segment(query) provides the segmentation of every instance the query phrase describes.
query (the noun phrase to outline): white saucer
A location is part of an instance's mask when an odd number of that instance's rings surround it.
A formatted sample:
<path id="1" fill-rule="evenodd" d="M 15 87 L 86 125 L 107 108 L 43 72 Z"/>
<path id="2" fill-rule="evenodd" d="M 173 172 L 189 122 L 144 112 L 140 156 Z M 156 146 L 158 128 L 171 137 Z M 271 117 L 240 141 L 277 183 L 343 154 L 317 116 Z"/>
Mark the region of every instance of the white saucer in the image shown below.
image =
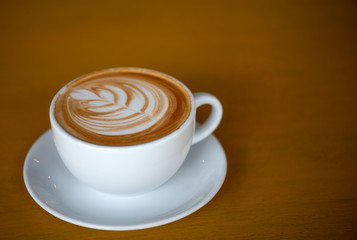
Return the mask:
<path id="1" fill-rule="evenodd" d="M 65 221 L 84 227 L 107 230 L 128 230 L 149 228 L 169 223 L 182 218 L 198 210 L 210 201 L 219 190 L 225 178 L 227 168 L 226 157 L 222 147 L 216 138 L 212 135 L 203 141 L 191 147 L 190 153 L 179 171 L 166 183 L 152 192 L 134 196 L 120 196 L 103 193 L 91 188 L 77 180 L 64 166 L 55 148 L 51 131 L 47 130 L 34 144 L 27 155 L 24 165 L 24 178 L 25 184 L 31 196 L 40 206 L 53 215 Z"/>

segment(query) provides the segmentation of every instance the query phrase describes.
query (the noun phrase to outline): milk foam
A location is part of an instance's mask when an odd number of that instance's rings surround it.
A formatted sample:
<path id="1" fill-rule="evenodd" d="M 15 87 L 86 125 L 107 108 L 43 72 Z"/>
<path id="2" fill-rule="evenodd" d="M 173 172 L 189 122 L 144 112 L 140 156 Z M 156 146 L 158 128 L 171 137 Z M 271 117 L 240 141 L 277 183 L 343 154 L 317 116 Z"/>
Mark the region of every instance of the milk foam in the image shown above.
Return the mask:
<path id="1" fill-rule="evenodd" d="M 73 103 L 67 105 L 67 110 L 73 121 L 78 125 L 93 132 L 105 135 L 122 135 L 135 133 L 143 131 L 149 128 L 158 122 L 164 115 L 168 108 L 168 99 L 164 92 L 154 85 L 147 83 L 143 84 L 142 81 L 119 79 L 112 78 L 110 81 L 114 85 L 95 86 L 95 91 L 95 92 L 90 89 L 77 89 L 70 94 L 70 99 L 67 100 Z M 130 99 L 127 95 L 131 95 Z M 124 90 L 121 86 L 125 87 Z"/>

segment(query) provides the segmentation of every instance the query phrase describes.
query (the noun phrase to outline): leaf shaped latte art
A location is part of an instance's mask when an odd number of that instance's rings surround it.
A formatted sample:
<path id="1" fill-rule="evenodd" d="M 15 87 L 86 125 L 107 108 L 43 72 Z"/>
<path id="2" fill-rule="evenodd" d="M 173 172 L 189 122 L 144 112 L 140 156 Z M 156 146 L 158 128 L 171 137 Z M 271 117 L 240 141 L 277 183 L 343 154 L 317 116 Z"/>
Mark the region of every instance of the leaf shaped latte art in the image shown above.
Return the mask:
<path id="1" fill-rule="evenodd" d="M 68 113 L 73 122 L 85 129 L 104 135 L 122 135 L 140 132 L 153 126 L 164 116 L 168 108 L 168 101 L 167 97 L 163 91 L 151 84 L 145 84 L 131 80 L 130 82 L 120 81 L 122 82 L 112 85 L 98 85 L 87 88 L 83 88 L 77 89 L 71 93 L 67 101 Z"/>

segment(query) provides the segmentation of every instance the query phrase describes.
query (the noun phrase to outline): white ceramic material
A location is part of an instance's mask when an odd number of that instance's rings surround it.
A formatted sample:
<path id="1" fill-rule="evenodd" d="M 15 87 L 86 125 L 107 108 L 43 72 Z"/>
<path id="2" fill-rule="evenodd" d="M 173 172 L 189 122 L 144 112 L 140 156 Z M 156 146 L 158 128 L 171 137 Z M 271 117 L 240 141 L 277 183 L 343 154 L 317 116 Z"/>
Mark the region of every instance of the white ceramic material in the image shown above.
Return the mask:
<path id="1" fill-rule="evenodd" d="M 147 193 L 134 196 L 124 196 L 111 194 L 98 191 L 79 181 L 65 167 L 56 150 L 52 137 L 51 131 L 47 131 L 33 145 L 26 158 L 23 171 L 25 184 L 31 196 L 40 206 L 53 215 L 65 221 L 84 227 L 107 230 L 128 230 L 148 228 L 166 224 L 182 218 L 198 210 L 213 198 L 223 183 L 226 173 L 226 158 L 222 147 L 215 137 L 211 135 L 201 142 L 192 146 L 186 160 L 179 170 L 171 179 L 155 190 Z"/>
<path id="2" fill-rule="evenodd" d="M 222 107 L 217 98 L 207 93 L 198 93 L 193 96 L 189 89 L 177 80 L 175 80 L 185 88 L 191 97 L 192 110 L 188 118 L 185 122 L 179 129 L 164 137 L 154 141 L 142 144 L 130 146 L 105 146 L 92 144 L 81 140 L 74 137 L 61 128 L 54 116 L 54 103 L 57 97 L 64 89 L 60 90 L 51 103 L 50 112 L 51 127 L 56 147 L 65 165 L 73 175 L 83 182 L 99 190 L 119 194 L 135 194 L 153 190 L 168 180 L 180 167 L 185 159 L 192 144 L 201 141 L 212 133 L 218 125 L 222 116 Z M 212 111 L 207 121 L 201 126 L 197 127 L 195 135 L 195 118 L 196 108 L 204 104 L 212 105 Z"/>

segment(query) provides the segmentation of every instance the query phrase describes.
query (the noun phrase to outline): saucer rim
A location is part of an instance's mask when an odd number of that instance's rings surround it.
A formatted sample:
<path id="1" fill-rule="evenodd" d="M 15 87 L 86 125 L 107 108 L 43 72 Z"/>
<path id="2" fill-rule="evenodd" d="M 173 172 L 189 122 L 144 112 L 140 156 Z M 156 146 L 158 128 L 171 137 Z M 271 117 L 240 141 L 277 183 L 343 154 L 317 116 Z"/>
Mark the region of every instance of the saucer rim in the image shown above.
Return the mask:
<path id="1" fill-rule="evenodd" d="M 217 138 L 212 134 L 206 138 L 212 137 L 221 150 L 223 155 L 220 172 L 216 182 L 212 187 L 210 191 L 206 193 L 204 198 L 203 198 L 198 202 L 194 205 L 188 208 L 182 212 L 169 217 L 145 223 L 124 225 L 100 224 L 91 223 L 83 221 L 73 218 L 67 216 L 62 213 L 55 210 L 49 206 L 44 203 L 41 199 L 33 190 L 31 186 L 27 171 L 27 167 L 30 161 L 30 157 L 36 149 L 40 143 L 40 139 L 47 137 L 47 135 L 52 135 L 51 129 L 48 129 L 35 140 L 27 154 L 24 162 L 23 171 L 23 175 L 24 181 L 26 188 L 30 195 L 37 204 L 46 211 L 56 217 L 60 219 L 69 223 L 88 228 L 101 230 L 118 231 L 137 230 L 150 228 L 164 225 L 181 219 L 195 212 L 204 206 L 213 199 L 213 198 L 218 192 L 222 186 L 225 180 L 227 172 L 227 160 L 225 152 L 222 146 Z"/>

